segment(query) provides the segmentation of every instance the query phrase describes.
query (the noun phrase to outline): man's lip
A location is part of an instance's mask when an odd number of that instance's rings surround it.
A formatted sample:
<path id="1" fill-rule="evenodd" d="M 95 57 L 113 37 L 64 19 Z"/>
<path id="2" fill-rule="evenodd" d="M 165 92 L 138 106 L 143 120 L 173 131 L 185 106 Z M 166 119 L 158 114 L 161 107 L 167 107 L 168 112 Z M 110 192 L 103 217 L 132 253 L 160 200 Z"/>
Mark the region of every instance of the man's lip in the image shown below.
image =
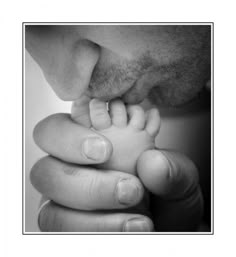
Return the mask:
<path id="1" fill-rule="evenodd" d="M 136 80 L 131 82 L 130 81 L 122 84 L 122 88 L 121 86 L 117 92 L 116 88 L 115 88 L 108 93 L 100 91 L 100 92 L 97 91 L 92 94 L 92 97 L 95 97 L 105 101 L 109 101 L 115 98 L 121 98 L 125 103 L 130 104 L 137 104 L 141 102 L 148 96 L 149 92 L 153 87 L 157 86 L 157 80 L 159 79 L 154 72 L 150 72 L 146 74 L 144 74 Z"/>
<path id="2" fill-rule="evenodd" d="M 142 102 L 146 97 L 146 95 L 142 94 L 140 93 L 142 92 L 135 91 L 132 86 L 132 88 L 131 89 L 126 92 L 126 93 L 121 96 L 123 97 L 121 97 L 124 102 L 128 104 L 138 104 Z"/>
<path id="3" fill-rule="evenodd" d="M 100 92 L 96 91 L 91 94 L 87 93 L 91 96 L 89 97 L 94 97 L 100 99 L 104 101 L 109 101 L 116 98 L 121 98 L 124 102 L 129 103 L 139 103 L 138 98 L 136 102 L 134 97 L 130 97 L 130 93 L 132 89 L 133 88 L 135 87 L 135 83 L 134 83 L 130 85 L 127 85 L 123 88 L 118 91 L 114 91 L 109 93 L 110 94 L 103 93 L 105 92 Z"/>
<path id="4" fill-rule="evenodd" d="M 122 96 L 123 101 L 130 104 L 137 104 L 142 102 L 148 95 L 151 89 L 155 86 L 155 82 L 152 78 L 147 75 L 143 75 L 140 79 L 136 81 L 132 87 Z"/>
<path id="5" fill-rule="evenodd" d="M 100 99 L 105 101 L 109 101 L 116 98 L 121 98 L 125 103 L 130 104 L 138 104 L 142 102 L 146 97 L 146 94 L 143 94 L 137 90 L 135 90 L 135 86 L 133 86 L 129 88 L 122 92 L 112 94 L 105 96 L 98 97 L 100 98 Z"/>

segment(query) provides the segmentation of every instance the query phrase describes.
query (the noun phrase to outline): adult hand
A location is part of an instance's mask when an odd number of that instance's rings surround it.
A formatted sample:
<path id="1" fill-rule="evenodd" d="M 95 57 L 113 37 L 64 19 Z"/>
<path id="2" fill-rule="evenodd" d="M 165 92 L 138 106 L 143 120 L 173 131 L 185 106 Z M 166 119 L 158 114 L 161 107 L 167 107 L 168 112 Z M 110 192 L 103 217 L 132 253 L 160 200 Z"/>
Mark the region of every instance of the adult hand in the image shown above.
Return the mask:
<path id="1" fill-rule="evenodd" d="M 79 121 L 82 127 L 72 121 L 69 115 L 59 114 L 49 117 L 38 125 L 34 134 L 36 142 L 41 148 L 51 155 L 40 160 L 32 169 L 31 178 L 33 185 L 44 195 L 53 200 L 44 206 L 39 215 L 39 224 L 42 231 L 149 231 L 153 229 L 153 223 L 147 216 L 128 213 L 127 208 L 135 205 L 142 199 L 144 192 L 143 186 L 137 177 L 117 171 L 98 171 L 88 165 L 104 162 L 109 159 L 112 149 L 110 141 L 83 126 L 90 124 L 87 116 L 77 112 L 79 101 L 74 104 L 72 116 L 75 121 Z M 143 184 L 153 195 L 151 202 L 154 222 L 158 231 L 165 230 L 192 230 L 199 221 L 202 210 L 202 199 L 197 180 L 196 169 L 192 162 L 182 155 L 172 152 L 155 150 L 144 153 L 140 158 L 138 166 L 138 172 Z M 49 26 L 26 26 L 26 48 L 40 66 L 46 79 L 60 98 L 64 100 L 76 100 L 86 91 L 94 68 L 99 58 L 100 49 L 98 45 L 80 37 L 67 27 L 63 33 L 59 33 L 57 29 L 53 29 Z"/>
<path id="2" fill-rule="evenodd" d="M 170 232 L 180 231 L 184 232 L 189 231 L 196 231 L 200 224 L 203 213 L 203 199 L 201 190 L 199 185 L 198 172 L 193 162 L 183 154 L 174 151 L 162 150 L 148 150 L 141 155 L 138 161 L 137 167 L 138 175 L 144 185 L 152 195 L 151 200 L 151 210 L 155 227 L 157 231 L 172 231 Z"/>
<path id="3" fill-rule="evenodd" d="M 89 122 L 85 115 L 86 109 L 83 109 L 84 104 L 83 99 L 81 108 L 79 108 L 78 103 L 74 105 L 72 112 L 74 119 L 80 120 L 83 126 L 76 123 L 72 120 L 69 114 L 59 114 L 53 115 L 40 122 L 36 127 L 34 131 L 34 138 L 37 144 L 45 151 L 51 155 L 41 159 L 33 167 L 31 173 L 31 180 L 36 189 L 48 198 L 54 200 L 43 207 L 39 217 L 39 226 L 42 231 L 147 231 L 151 231 L 153 227 L 151 220 L 144 215 L 136 214 L 123 210 L 135 205 L 143 199 L 144 189 L 137 177 L 118 171 L 104 171 L 93 168 L 88 164 L 102 163 L 109 159 L 112 152 L 112 147 L 109 141 L 104 137 L 85 127 Z M 76 111 L 80 109 L 80 114 Z"/>
<path id="4" fill-rule="evenodd" d="M 130 212 L 127 208 L 134 206 L 142 200 L 144 193 L 144 188 L 137 177 L 118 171 L 102 171 L 84 165 L 100 163 L 108 160 L 113 148 L 107 139 L 84 127 L 77 124 L 66 114 L 57 114 L 47 118 L 37 125 L 34 135 L 36 143 L 44 150 L 51 155 L 40 160 L 33 168 L 31 174 L 31 180 L 36 189 L 53 201 L 44 206 L 39 215 L 39 226 L 42 231 L 94 231 L 98 232 L 119 231 L 152 231 L 154 227 L 158 231 L 190 231 L 195 230 L 200 221 L 202 210 L 202 199 L 199 187 L 196 168 L 191 161 L 181 154 L 165 151 L 154 150 L 143 153 L 138 162 L 138 174 L 143 184 L 154 195 L 151 199 L 153 222 L 146 215 L 136 214 L 134 210 Z M 89 124 L 83 109 L 78 106 L 79 101 L 74 107 L 72 112 L 74 118 L 85 124 Z M 77 110 L 83 110 L 80 114 Z"/>

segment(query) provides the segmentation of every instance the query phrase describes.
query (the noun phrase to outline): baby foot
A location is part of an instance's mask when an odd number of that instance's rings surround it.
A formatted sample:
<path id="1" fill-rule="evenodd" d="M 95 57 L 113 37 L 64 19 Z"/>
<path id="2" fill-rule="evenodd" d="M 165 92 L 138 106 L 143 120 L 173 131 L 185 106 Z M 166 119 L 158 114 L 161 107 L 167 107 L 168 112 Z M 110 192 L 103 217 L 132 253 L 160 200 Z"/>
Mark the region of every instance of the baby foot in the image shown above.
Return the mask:
<path id="1" fill-rule="evenodd" d="M 108 170 L 116 170 L 136 174 L 136 164 L 138 157 L 146 150 L 155 148 L 155 139 L 160 127 L 160 118 L 158 110 L 156 108 L 152 109 L 145 113 L 141 106 L 137 105 L 130 105 L 126 107 L 122 101 L 118 99 L 114 100 L 109 103 L 109 112 L 106 103 L 97 99 L 92 99 L 89 106 L 90 110 L 90 117 L 93 128 L 94 129 L 109 139 L 113 146 L 113 152 L 111 158 L 105 163 L 97 165 L 101 168 Z"/>

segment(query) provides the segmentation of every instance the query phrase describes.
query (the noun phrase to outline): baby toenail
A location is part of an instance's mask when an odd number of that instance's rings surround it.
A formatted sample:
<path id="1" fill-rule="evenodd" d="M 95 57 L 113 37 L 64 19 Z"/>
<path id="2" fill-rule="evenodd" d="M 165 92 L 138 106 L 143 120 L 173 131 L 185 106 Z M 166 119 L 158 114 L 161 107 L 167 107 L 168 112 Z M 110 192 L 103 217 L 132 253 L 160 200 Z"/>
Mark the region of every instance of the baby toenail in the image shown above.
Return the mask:
<path id="1" fill-rule="evenodd" d="M 89 137 L 91 138 L 87 138 L 83 143 L 82 148 L 83 152 L 87 158 L 96 161 L 101 161 L 101 162 L 107 159 L 108 151 L 107 152 L 108 147 L 107 142 L 102 139 L 98 137 Z"/>

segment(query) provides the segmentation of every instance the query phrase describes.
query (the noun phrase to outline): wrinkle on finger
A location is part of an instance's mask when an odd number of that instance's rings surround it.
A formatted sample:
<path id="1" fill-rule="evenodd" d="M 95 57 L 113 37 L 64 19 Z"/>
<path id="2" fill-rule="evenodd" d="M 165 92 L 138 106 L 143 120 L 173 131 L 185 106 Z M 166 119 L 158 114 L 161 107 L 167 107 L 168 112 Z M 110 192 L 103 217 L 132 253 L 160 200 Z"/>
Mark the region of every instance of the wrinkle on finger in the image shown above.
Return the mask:
<path id="1" fill-rule="evenodd" d="M 73 164 L 68 164 L 50 156 L 40 159 L 37 164 L 33 166 L 30 177 L 33 185 L 40 193 L 60 204 L 71 208 L 83 210 L 120 209 L 127 208 L 136 204 L 142 199 L 144 191 L 143 187 L 138 178 L 126 173 L 115 171 L 96 170 L 90 166 L 81 166 Z M 131 202 L 128 192 L 124 194 L 121 202 L 117 192 L 117 184 L 121 181 L 129 181 L 131 186 L 135 187 L 137 194 L 131 194 L 133 198 Z M 127 203 L 123 198 L 128 198 Z M 125 189 L 132 190 L 129 187 Z"/>
<path id="2" fill-rule="evenodd" d="M 194 192 L 198 186 L 199 179 L 197 170 L 195 166 L 188 158 L 181 154 L 173 152 L 165 151 L 153 150 L 149 150 L 142 154 L 138 161 L 137 166 L 138 174 L 141 180 L 149 191 L 156 195 L 160 196 L 166 199 L 171 199 L 175 200 L 184 198 L 190 195 Z"/>
<path id="3" fill-rule="evenodd" d="M 145 229 L 146 232 L 153 230 L 153 224 L 151 220 L 147 217 L 142 215 L 137 214 L 125 213 L 119 213 L 114 211 L 106 212 L 99 211 L 95 212 L 91 212 L 75 210 L 64 207 L 57 204 L 53 202 L 49 202 L 42 210 L 39 215 L 39 226 L 41 231 L 46 232 L 125 232 L 128 226 L 129 232 L 136 231 L 142 232 Z M 145 223 L 145 226 L 136 226 L 133 222 L 131 226 L 132 221 L 141 221 Z"/>

